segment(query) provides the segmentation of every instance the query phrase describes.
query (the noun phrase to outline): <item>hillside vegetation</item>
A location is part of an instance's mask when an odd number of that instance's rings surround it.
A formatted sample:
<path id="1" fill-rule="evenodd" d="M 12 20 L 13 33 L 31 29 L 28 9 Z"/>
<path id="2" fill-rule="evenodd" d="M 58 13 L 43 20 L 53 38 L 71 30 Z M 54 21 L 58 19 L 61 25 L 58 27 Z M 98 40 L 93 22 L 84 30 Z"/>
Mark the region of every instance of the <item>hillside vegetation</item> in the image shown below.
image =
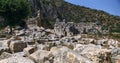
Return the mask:
<path id="1" fill-rule="evenodd" d="M 64 8 L 63 13 L 64 17 L 68 20 L 66 21 L 79 22 L 96 22 L 98 24 L 102 25 L 103 30 L 106 29 L 108 29 L 112 32 L 120 32 L 120 27 L 119 29 L 120 25 L 120 17 L 118 16 L 114 16 L 107 13 L 103 11 L 99 10 L 92 9 L 81 6 L 71 4 L 67 2 L 64 2 L 63 8 L 64 6 L 63 10 Z"/>
<path id="2" fill-rule="evenodd" d="M 38 3 L 36 5 L 41 11 L 42 20 L 42 24 L 43 22 L 45 26 L 45 23 L 49 23 L 54 24 L 56 20 L 56 18 L 58 18 L 62 21 L 64 19 L 66 19 L 66 21 L 71 22 L 77 22 L 75 23 L 84 22 L 95 22 L 100 25 L 102 25 L 102 29 L 105 30 L 110 30 L 110 32 L 120 32 L 120 27 L 119 29 L 120 25 L 120 17 L 118 16 L 114 16 L 107 13 L 103 11 L 99 10 L 92 9 L 85 7 L 72 4 L 67 2 L 63 0 L 36 0 Z"/>

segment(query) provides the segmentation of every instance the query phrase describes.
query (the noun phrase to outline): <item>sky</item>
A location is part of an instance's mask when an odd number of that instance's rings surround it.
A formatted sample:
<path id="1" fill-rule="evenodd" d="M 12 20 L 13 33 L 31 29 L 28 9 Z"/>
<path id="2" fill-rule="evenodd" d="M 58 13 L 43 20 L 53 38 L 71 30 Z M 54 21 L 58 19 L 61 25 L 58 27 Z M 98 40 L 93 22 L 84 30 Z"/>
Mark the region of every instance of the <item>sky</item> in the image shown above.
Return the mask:
<path id="1" fill-rule="evenodd" d="M 113 15 L 120 16 L 120 0 L 64 0 L 73 4 L 74 4 L 87 7 L 94 9 L 102 10 L 108 13 Z"/>

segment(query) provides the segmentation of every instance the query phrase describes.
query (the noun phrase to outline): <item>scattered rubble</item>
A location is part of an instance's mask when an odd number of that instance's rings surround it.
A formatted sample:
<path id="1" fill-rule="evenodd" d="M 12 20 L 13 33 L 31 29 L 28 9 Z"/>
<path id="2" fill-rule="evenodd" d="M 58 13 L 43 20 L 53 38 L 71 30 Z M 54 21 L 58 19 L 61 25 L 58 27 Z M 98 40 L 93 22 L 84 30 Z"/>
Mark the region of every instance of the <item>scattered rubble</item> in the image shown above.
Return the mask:
<path id="1" fill-rule="evenodd" d="M 54 33 L 56 31 L 52 29 L 44 29 L 43 27 L 39 27 L 31 25 L 30 26 L 29 24 L 28 29 L 23 29 L 19 31 L 18 30 L 14 30 L 17 31 L 15 35 L 9 38 L 1 39 L 0 44 L 1 42 L 0 51 L 0 63 L 36 63 L 106 63 L 119 63 L 120 59 L 120 52 L 119 41 L 113 39 L 103 38 L 99 38 L 99 39 L 83 37 L 81 34 L 74 34 L 70 35 L 62 33 L 62 31 L 59 31 L 61 36 L 60 37 L 58 32 L 58 34 Z M 69 31 L 66 32 L 69 33 Z M 87 36 L 86 34 L 85 36 Z"/>

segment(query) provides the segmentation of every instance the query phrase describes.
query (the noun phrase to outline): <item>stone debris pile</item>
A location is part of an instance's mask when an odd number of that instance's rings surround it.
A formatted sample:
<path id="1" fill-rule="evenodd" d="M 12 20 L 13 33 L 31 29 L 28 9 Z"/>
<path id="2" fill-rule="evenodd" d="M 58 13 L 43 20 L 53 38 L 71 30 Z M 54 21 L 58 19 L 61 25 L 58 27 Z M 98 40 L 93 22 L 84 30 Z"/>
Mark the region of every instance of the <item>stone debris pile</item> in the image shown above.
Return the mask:
<path id="1" fill-rule="evenodd" d="M 53 33 L 57 30 L 53 29 L 45 29 L 42 27 L 34 26 L 29 24 L 28 29 L 17 30 L 13 31 L 15 32 L 15 35 L 9 38 L 7 38 L 0 40 L 1 45 L 0 48 L 0 63 L 119 63 L 120 59 L 120 49 L 119 45 L 120 45 L 119 41 L 113 39 L 103 38 L 99 38 L 99 39 L 83 37 L 82 34 L 77 34 L 69 35 L 63 34 L 60 36 L 59 34 Z M 59 32 L 62 33 L 62 31 Z"/>

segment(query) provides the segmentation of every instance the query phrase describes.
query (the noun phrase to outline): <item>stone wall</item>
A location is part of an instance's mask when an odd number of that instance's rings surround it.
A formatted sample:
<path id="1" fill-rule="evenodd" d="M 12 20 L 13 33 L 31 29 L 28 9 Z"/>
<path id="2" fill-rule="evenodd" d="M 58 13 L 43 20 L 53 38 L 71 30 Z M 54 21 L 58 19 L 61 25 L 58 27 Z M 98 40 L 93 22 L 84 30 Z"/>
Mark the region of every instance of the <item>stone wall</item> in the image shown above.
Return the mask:
<path id="1" fill-rule="evenodd" d="M 55 35 L 56 34 L 60 36 L 70 36 L 74 34 L 78 34 L 80 32 L 76 29 L 75 28 L 73 23 L 60 22 L 56 22 L 54 26 Z"/>
<path id="2" fill-rule="evenodd" d="M 97 25 L 94 23 L 86 23 L 82 22 L 78 23 L 68 22 L 62 21 L 64 22 L 57 21 L 54 26 L 55 33 L 58 35 L 63 35 L 68 36 L 76 34 L 97 34 L 101 32 L 101 26 Z"/>

